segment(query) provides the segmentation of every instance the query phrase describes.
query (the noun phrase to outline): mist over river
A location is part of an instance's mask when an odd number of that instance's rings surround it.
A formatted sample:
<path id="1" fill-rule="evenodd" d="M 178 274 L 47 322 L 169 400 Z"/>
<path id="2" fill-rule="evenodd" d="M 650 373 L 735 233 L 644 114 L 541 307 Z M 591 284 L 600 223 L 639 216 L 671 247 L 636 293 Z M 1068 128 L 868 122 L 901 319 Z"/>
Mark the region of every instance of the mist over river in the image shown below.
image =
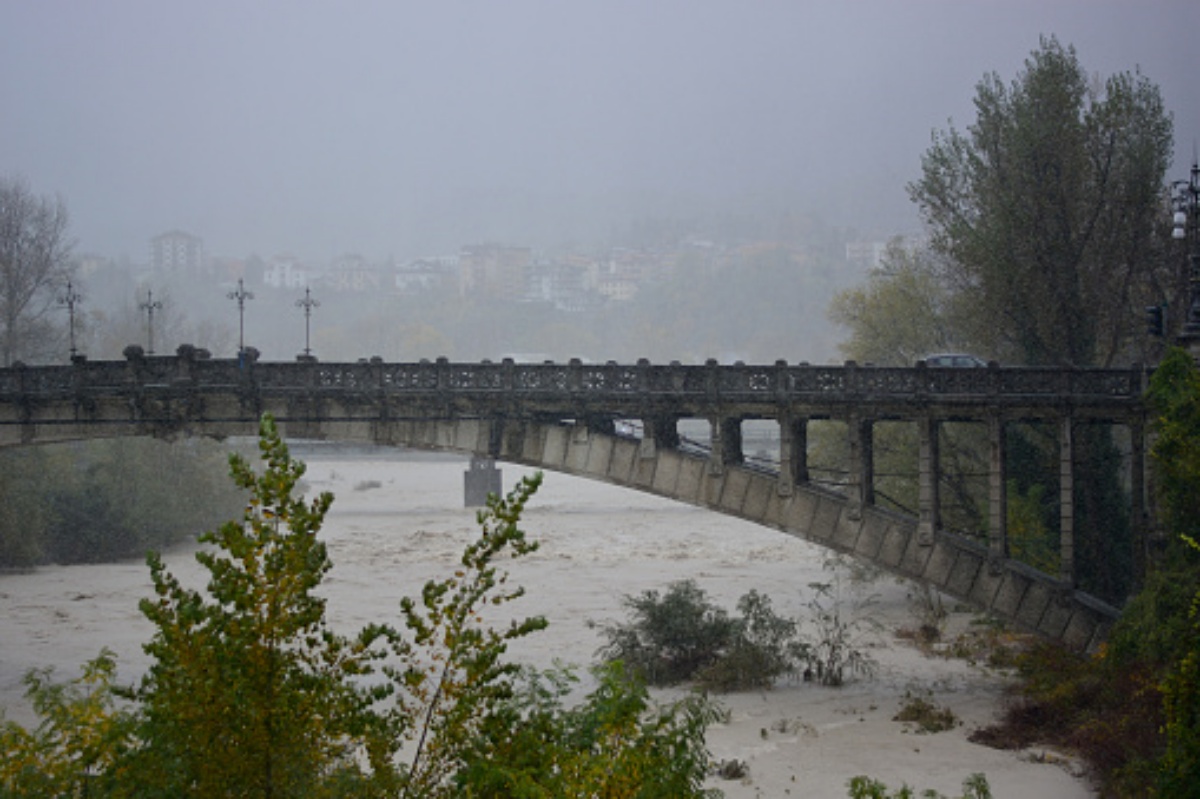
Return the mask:
<path id="1" fill-rule="evenodd" d="M 861 590 L 876 597 L 869 611 L 883 626 L 869 643 L 880 668 L 875 678 L 832 688 L 785 680 L 772 690 L 723 696 L 730 718 L 710 730 L 708 741 L 715 760 L 745 760 L 750 772 L 744 780 L 711 780 L 729 797 L 843 797 L 850 777 L 864 773 L 898 787 L 902 783 L 956 795 L 965 776 L 985 772 L 997 797 L 1085 797 L 1093 795 L 1068 760 L 1042 751 L 1002 752 L 969 743 L 968 732 L 993 720 L 1002 705 L 1006 677 L 962 661 L 927 657 L 892 633 L 916 620 L 905 586 L 879 575 Z M 694 579 L 713 601 L 733 612 L 736 600 L 752 588 L 769 596 L 776 614 L 802 619 L 809 615 L 810 584 L 840 578 L 847 602 L 855 599 L 848 569 L 829 570 L 827 551 L 770 529 L 708 511 L 594 481 L 549 472 L 524 513 L 523 529 L 542 546 L 533 555 L 503 564 L 528 594 L 510 607 L 518 615 L 544 614 L 551 626 L 509 649 L 512 657 L 544 667 L 557 660 L 587 666 L 604 638 L 587 623 L 625 621 L 624 597 L 666 588 L 673 580 Z M 425 580 L 446 575 L 478 531 L 474 509 L 464 508 L 464 458 L 441 454 L 309 444 L 293 446 L 293 455 L 308 463 L 304 492 L 331 491 L 336 495 L 323 532 L 334 565 L 322 587 L 332 625 L 346 633 L 378 620 L 399 624 L 398 603 L 402 596 L 418 597 Z M 63 680 L 106 646 L 116 652 L 121 682 L 134 681 L 148 663 L 140 647 L 153 631 L 136 606 L 151 590 L 148 569 L 140 560 L 103 565 L 55 566 L 0 577 L 0 703 L 9 719 L 28 724 L 33 716 L 23 697 L 22 677 L 29 668 L 52 666 Z M 932 695 L 964 721 L 956 730 L 920 736 L 892 719 L 908 693 Z M 202 589 L 206 574 L 193 559 L 194 547 L 181 547 L 165 554 L 166 565 L 186 585 Z M 528 470 L 500 463 L 506 492 Z M 961 608 L 951 614 L 950 630 L 966 628 L 974 616 Z"/>

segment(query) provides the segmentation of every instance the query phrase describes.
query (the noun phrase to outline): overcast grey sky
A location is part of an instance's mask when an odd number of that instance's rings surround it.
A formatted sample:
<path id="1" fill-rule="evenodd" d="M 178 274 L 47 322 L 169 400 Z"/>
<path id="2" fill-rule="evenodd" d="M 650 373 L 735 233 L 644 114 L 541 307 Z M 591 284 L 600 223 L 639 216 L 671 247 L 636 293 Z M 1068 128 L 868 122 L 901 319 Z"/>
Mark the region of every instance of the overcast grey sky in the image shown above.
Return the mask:
<path id="1" fill-rule="evenodd" d="M 886 234 L 916 223 L 903 187 L 915 177 L 932 129 L 970 124 L 975 85 L 989 71 L 1011 82 L 1043 33 L 1075 46 L 1085 67 L 1103 75 L 1138 67 L 1160 87 L 1176 121 L 1177 176 L 1185 176 L 1200 129 L 1200 1 L 1184 0 L 554 0 L 316 2 L 312 0 L 0 0 L 0 174 L 24 176 L 38 193 L 62 195 L 69 207 L 79 250 L 143 260 L 149 237 L 176 227 L 204 237 L 210 253 L 239 256 L 287 251 L 319 259 L 352 250 L 374 257 L 431 254 L 486 239 L 550 248 L 573 238 L 587 242 L 631 218 L 754 208 L 816 209 L 831 223 Z"/>

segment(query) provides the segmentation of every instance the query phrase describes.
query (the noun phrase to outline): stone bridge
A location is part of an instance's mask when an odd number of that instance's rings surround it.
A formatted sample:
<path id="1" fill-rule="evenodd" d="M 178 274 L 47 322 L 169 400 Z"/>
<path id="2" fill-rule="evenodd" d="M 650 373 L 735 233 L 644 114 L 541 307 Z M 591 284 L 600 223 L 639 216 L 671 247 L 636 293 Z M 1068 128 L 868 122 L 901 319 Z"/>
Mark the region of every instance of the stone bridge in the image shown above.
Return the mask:
<path id="1" fill-rule="evenodd" d="M 1122 425 L 1129 430 L 1128 485 L 1135 568 L 1144 568 L 1148 522 L 1144 449 L 1143 369 L 999 368 L 974 369 L 793 365 L 781 361 L 771 365 L 583 364 L 452 363 L 448 361 L 321 363 L 312 358 L 280 363 L 259 362 L 250 350 L 240 359 L 217 359 L 186 345 L 173 356 L 145 356 L 139 347 L 128 348 L 125 361 L 96 362 L 77 357 L 71 365 L 0 368 L 0 447 L 128 435 L 225 437 L 255 435 L 261 414 L 272 413 L 285 437 L 451 450 L 588 477 L 686 502 L 769 526 L 879 566 L 1082 651 L 1101 642 L 1118 611 L 1079 589 L 1076 579 L 1073 485 L 1081 466 L 1073 456 L 1075 431 L 1082 424 Z M 1044 574 L 1008 556 L 1005 439 L 1008 424 L 1032 420 L 1056 426 L 1059 452 L 1060 568 L 1056 574 Z M 959 421 L 982 422 L 988 429 L 989 530 L 977 540 L 941 527 L 939 425 Z M 875 504 L 873 424 L 897 420 L 917 426 L 919 509 L 911 516 Z M 851 469 L 843 491 L 825 489 L 810 479 L 807 439 L 810 420 L 844 421 Z M 749 462 L 742 450 L 744 421 L 769 420 L 778 449 L 769 469 Z M 683 420 L 699 420 L 709 431 L 704 447 L 692 446 L 679 433 Z"/>

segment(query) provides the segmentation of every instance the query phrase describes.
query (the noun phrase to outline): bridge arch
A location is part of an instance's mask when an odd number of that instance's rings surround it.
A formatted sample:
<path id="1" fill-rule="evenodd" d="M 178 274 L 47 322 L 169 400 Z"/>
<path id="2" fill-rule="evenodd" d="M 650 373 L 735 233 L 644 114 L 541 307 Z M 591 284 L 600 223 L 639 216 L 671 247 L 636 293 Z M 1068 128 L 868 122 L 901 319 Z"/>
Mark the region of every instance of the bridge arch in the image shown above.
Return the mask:
<path id="1" fill-rule="evenodd" d="M 373 431 L 371 443 L 459 452 L 589 478 L 687 503 L 763 525 L 871 564 L 897 576 L 928 584 L 953 598 L 1007 620 L 1024 629 L 1059 641 L 1075 651 L 1088 651 L 1105 639 L 1118 610 L 1018 561 L 991 557 L 987 546 L 957 534 L 937 530 L 930 540 L 919 532 L 917 518 L 873 506 L 859 506 L 847 497 L 809 484 L 782 491 L 778 474 L 741 464 L 713 471 L 709 456 L 675 448 L 655 447 L 652 440 L 601 433 L 581 424 L 551 424 L 526 421 L 505 426 L 498 449 L 495 425 L 487 420 L 463 419 L 397 423 Z"/>
<path id="2" fill-rule="evenodd" d="M 147 358 L 134 351 L 125 362 L 74 362 L 72 366 L 0 369 L 0 446 L 127 435 L 228 437 L 255 435 L 260 414 L 272 413 L 286 439 L 343 441 L 453 451 L 595 479 L 736 516 L 858 558 L 1085 652 L 1105 638 L 1118 610 L 1077 589 L 1071 567 L 1071 541 L 1064 533 L 1064 568 L 1050 576 L 1008 557 L 1003 511 L 991 515 L 987 545 L 938 528 L 936 426 L 946 420 L 984 421 L 989 425 L 993 465 L 991 481 L 1004 508 L 1003 430 L 1010 421 L 1032 418 L 1058 424 L 1064 485 L 1073 479 L 1072 436 L 1076 423 L 1118 421 L 1135 430 L 1134 502 L 1141 493 L 1143 418 L 1140 395 L 1145 375 L 1138 370 L 952 370 L 770 365 L 690 366 L 546 364 L 454 364 L 444 361 L 388 365 L 376 359 L 355 364 L 275 363 L 210 360 L 182 347 L 176 357 Z M 872 423 L 886 418 L 917 423 L 920 443 L 921 506 L 916 517 L 877 507 L 872 496 Z M 850 491 L 844 496 L 809 482 L 804 454 L 807 422 L 813 418 L 845 421 L 851 454 Z M 742 421 L 769 420 L 779 427 L 778 471 L 752 467 L 742 455 Z M 711 447 L 702 453 L 680 445 L 679 419 L 704 419 L 711 429 Z M 625 419 L 641 420 L 641 436 L 617 434 Z"/>

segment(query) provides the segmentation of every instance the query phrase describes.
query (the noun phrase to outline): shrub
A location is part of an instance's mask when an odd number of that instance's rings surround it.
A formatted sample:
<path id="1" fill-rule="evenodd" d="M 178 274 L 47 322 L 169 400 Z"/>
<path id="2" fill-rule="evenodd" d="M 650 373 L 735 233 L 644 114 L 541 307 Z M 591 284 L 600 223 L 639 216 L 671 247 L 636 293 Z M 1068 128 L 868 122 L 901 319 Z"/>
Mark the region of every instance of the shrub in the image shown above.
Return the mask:
<path id="1" fill-rule="evenodd" d="M 913 724 L 918 733 L 936 733 L 953 729 L 961 723 L 951 709 L 937 705 L 925 697 L 915 696 L 908 692 L 905 702 L 892 720 Z"/>
<path id="2" fill-rule="evenodd" d="M 865 776 L 858 776 L 851 779 L 848 784 L 850 799 L 911 799 L 914 795 L 911 789 L 906 785 L 890 793 L 888 787 L 883 783 Z M 992 794 L 986 777 L 982 774 L 975 773 L 963 781 L 963 792 L 960 799 L 991 799 Z M 932 790 L 926 790 L 920 795 L 926 799 L 947 799 L 944 795 Z"/>
<path id="3" fill-rule="evenodd" d="M 693 580 L 672 583 L 663 594 L 652 590 L 624 600 L 633 617 L 627 623 L 604 626 L 602 630 L 609 643 L 598 651 L 605 662 L 620 661 L 652 685 L 664 686 L 694 679 L 700 688 L 723 692 L 769 687 L 779 676 L 794 671 L 807 649 L 796 638 L 797 623 L 779 616 L 772 610 L 770 598 L 751 590 L 738 601 L 739 616 L 733 617 L 710 601 Z"/>
<path id="4" fill-rule="evenodd" d="M 879 625 L 867 614 L 875 599 L 873 594 L 853 603 L 850 614 L 846 615 L 839 580 L 826 583 L 810 583 L 814 593 L 808 604 L 811 613 L 810 622 L 815 628 L 815 634 L 804 650 L 807 666 L 804 678 L 815 680 L 826 686 L 840 687 L 849 676 L 872 677 L 877 664 L 867 650 L 869 639 L 879 630 Z"/>
<path id="5" fill-rule="evenodd" d="M 709 601 L 704 591 L 692 579 L 672 583 L 663 594 L 651 589 L 638 596 L 626 596 L 624 602 L 632 618 L 627 624 L 603 626 L 602 631 L 609 643 L 599 651 L 605 662 L 620 661 L 651 685 L 660 686 L 676 684 L 691 679 L 702 670 L 713 666 L 735 644 L 737 624 L 726 612 Z"/>

